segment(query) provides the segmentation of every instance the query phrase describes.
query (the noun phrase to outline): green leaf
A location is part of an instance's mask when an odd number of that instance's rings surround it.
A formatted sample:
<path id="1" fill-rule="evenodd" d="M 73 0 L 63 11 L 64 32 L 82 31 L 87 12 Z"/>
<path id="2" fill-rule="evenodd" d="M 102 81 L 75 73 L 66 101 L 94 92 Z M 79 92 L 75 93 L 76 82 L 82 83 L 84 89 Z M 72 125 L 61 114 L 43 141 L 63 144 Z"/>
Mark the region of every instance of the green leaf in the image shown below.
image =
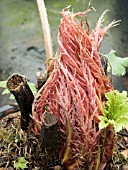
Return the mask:
<path id="1" fill-rule="evenodd" d="M 98 117 L 100 118 L 99 128 L 102 129 L 106 128 L 109 124 L 108 121 L 108 119 L 102 116 Z"/>
<path id="2" fill-rule="evenodd" d="M 2 93 L 2 95 L 7 94 L 9 94 L 11 92 L 7 89 L 5 89 Z"/>
<path id="3" fill-rule="evenodd" d="M 37 92 L 35 85 L 35 84 L 28 82 L 28 84 L 33 94 L 35 95 Z"/>
<path id="4" fill-rule="evenodd" d="M 128 131 L 128 117 L 120 117 L 120 118 L 117 122 L 117 123 L 115 127 L 115 131 L 118 132 L 121 130 L 123 129 L 121 128 L 126 128 Z"/>
<path id="5" fill-rule="evenodd" d="M 14 95 L 12 93 L 9 98 L 10 99 L 15 99 Z"/>
<path id="6" fill-rule="evenodd" d="M 6 88 L 6 85 L 7 81 L 0 81 L 0 87 L 2 88 Z"/>
<path id="7" fill-rule="evenodd" d="M 10 91 L 7 89 L 5 89 L 2 93 L 2 95 L 6 94 L 10 94 Z M 12 93 L 9 98 L 10 99 L 15 99 L 14 95 Z"/>
<path id="8" fill-rule="evenodd" d="M 27 165 L 22 163 L 17 162 L 16 164 L 15 162 L 15 168 L 18 169 L 20 169 L 18 168 L 25 170 L 23 169 L 27 168 Z"/>
<path id="9" fill-rule="evenodd" d="M 18 160 L 18 162 L 23 163 L 25 163 L 27 161 L 23 158 L 25 157 L 19 157 Z"/>
<path id="10" fill-rule="evenodd" d="M 107 57 L 110 64 L 112 68 L 112 74 L 118 76 L 122 76 L 126 74 L 126 67 L 128 67 L 128 57 L 123 58 L 119 57 L 118 58 L 115 54 L 115 51 L 112 50 L 109 54 L 106 54 L 106 58 Z M 109 68 L 111 67 L 108 67 L 108 71 L 109 73 L 111 69 Z"/>
<path id="11" fill-rule="evenodd" d="M 27 164 L 28 162 L 23 158 L 25 157 L 19 157 L 17 162 L 14 163 L 14 168 L 16 168 L 18 170 L 18 169 L 22 169 L 25 170 L 23 169 L 28 168 Z"/>
<path id="12" fill-rule="evenodd" d="M 123 129 L 121 128 L 126 128 L 128 131 L 128 108 L 127 93 L 128 92 L 124 91 L 121 93 L 120 93 L 116 90 L 109 92 L 105 94 L 105 96 L 107 100 L 105 106 L 103 110 L 103 116 L 100 116 L 100 120 L 99 127 L 100 129 L 104 128 L 109 124 L 113 125 L 114 128 L 116 132 L 118 132 Z"/>
<path id="13" fill-rule="evenodd" d="M 45 105 L 44 108 L 45 111 L 48 111 L 48 105 Z"/>

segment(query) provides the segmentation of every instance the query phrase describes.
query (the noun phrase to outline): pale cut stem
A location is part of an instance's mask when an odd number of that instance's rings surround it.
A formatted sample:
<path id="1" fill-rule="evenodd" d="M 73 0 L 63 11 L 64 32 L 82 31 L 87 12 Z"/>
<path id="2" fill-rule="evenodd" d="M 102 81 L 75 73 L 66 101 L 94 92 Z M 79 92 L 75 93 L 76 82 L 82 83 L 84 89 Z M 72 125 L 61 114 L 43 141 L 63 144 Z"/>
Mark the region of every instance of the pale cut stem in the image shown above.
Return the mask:
<path id="1" fill-rule="evenodd" d="M 50 27 L 49 25 L 47 13 L 45 5 L 44 0 L 36 0 L 37 2 L 37 4 L 40 16 L 42 26 L 44 38 L 45 45 L 46 51 L 46 67 L 48 70 L 48 67 L 52 58 L 53 58 L 53 51 L 52 40 L 50 31 Z"/>

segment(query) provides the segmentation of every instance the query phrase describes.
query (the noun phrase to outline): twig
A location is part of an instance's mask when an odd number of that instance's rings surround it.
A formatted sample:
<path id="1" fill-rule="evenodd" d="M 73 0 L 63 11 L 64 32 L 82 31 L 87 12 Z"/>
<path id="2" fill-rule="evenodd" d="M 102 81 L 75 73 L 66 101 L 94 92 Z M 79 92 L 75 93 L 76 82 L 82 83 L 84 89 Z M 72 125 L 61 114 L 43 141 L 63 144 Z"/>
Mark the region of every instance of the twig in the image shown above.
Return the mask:
<path id="1" fill-rule="evenodd" d="M 120 135 L 128 138 L 128 133 L 126 132 L 127 133 L 120 132 L 116 133 Z"/>

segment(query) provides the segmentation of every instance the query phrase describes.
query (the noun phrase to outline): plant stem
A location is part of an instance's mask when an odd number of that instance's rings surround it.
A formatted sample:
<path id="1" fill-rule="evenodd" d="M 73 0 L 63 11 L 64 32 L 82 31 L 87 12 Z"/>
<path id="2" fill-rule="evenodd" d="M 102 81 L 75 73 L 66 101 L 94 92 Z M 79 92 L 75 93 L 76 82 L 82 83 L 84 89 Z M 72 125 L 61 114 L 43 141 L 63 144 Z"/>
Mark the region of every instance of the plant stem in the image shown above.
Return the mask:
<path id="1" fill-rule="evenodd" d="M 47 70 L 50 63 L 50 59 L 52 59 L 54 54 L 53 53 L 52 39 L 51 37 L 50 28 L 47 15 L 46 9 L 45 5 L 44 0 L 37 0 L 37 3 L 40 16 L 42 26 L 44 38 L 45 45 L 46 51 L 46 66 Z"/>

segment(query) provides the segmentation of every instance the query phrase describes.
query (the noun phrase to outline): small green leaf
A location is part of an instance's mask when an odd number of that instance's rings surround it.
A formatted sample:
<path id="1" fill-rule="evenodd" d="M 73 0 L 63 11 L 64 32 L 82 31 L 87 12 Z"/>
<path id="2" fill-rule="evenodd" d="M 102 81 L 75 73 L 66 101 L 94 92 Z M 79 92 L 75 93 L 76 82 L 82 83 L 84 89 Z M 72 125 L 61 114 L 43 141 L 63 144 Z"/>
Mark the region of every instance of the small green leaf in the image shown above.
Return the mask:
<path id="1" fill-rule="evenodd" d="M 115 54 L 115 51 L 112 50 L 109 54 L 106 54 L 106 58 L 107 57 L 110 64 L 112 68 L 112 74 L 118 76 L 122 76 L 126 74 L 126 67 L 128 67 L 128 57 L 123 58 L 119 57 L 118 58 Z M 108 67 L 108 71 L 109 73 L 111 69 L 109 68 L 111 67 Z"/>
<path id="2" fill-rule="evenodd" d="M 0 87 L 2 88 L 6 88 L 6 85 L 7 81 L 0 81 Z"/>
<path id="3" fill-rule="evenodd" d="M 9 98 L 10 99 L 15 99 L 14 95 L 12 93 Z"/>
<path id="4" fill-rule="evenodd" d="M 2 95 L 6 94 L 10 94 L 10 91 L 7 89 L 5 89 L 2 93 Z M 12 93 L 9 98 L 10 99 L 15 99 L 14 95 Z"/>
<path id="5" fill-rule="evenodd" d="M 48 105 L 45 105 L 44 108 L 45 111 L 48 111 Z"/>
<path id="6" fill-rule="evenodd" d="M 14 168 L 18 169 L 16 170 L 20 169 L 25 170 L 23 169 L 28 168 L 27 164 L 28 162 L 23 158 L 25 157 L 19 157 L 17 162 L 14 163 Z"/>
<path id="7" fill-rule="evenodd" d="M 20 169 L 18 168 L 25 170 L 23 169 L 28 168 L 26 164 L 21 163 L 17 162 L 16 164 L 15 162 L 15 168 L 18 169 Z"/>
<path id="8" fill-rule="evenodd" d="M 2 93 L 2 95 L 7 94 L 9 94 L 11 92 L 7 89 L 5 89 Z"/>
<path id="9" fill-rule="evenodd" d="M 27 162 L 24 157 L 19 157 L 18 160 L 18 162 L 23 163 L 27 163 Z"/>

